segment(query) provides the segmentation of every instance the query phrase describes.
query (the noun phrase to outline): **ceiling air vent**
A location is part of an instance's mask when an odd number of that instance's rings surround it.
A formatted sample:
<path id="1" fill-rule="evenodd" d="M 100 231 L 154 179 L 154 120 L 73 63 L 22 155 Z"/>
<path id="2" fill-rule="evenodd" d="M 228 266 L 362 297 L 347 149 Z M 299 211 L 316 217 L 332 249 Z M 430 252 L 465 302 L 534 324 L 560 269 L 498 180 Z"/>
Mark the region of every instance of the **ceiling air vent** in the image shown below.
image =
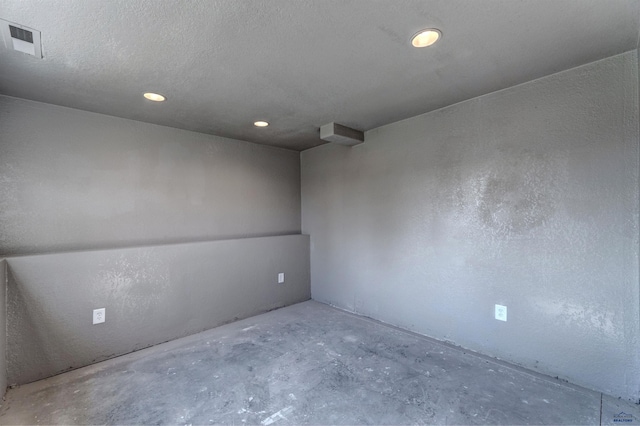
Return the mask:
<path id="1" fill-rule="evenodd" d="M 31 28 L 18 24 L 0 19 L 0 32 L 1 32 L 5 48 L 25 53 L 38 58 L 42 58 L 41 43 L 41 37 L 40 32 Z"/>

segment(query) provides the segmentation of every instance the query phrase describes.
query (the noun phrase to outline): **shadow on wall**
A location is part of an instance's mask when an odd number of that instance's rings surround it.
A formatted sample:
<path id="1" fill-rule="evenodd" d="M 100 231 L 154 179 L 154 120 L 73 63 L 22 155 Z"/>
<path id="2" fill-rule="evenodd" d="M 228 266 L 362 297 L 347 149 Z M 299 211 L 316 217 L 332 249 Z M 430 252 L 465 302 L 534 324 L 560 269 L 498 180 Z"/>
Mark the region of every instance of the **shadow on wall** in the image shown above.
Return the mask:
<path id="1" fill-rule="evenodd" d="M 285 236 L 96 251 L 67 253 L 8 258 L 8 378 L 9 384 L 23 384 L 207 329 L 310 298 L 309 265 L 309 237 L 304 235 Z M 106 307 L 105 323 L 92 325 L 92 310 Z M 278 275 L 285 272 L 285 283 L 278 284 Z"/>

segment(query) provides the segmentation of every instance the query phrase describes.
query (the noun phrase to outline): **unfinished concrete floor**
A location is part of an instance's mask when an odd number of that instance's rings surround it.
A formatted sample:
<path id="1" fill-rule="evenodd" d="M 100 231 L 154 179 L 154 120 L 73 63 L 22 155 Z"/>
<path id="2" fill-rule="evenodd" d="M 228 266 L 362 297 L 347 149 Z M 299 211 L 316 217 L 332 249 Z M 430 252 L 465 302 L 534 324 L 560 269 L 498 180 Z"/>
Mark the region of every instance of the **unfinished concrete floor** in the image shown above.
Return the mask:
<path id="1" fill-rule="evenodd" d="M 634 425 L 639 421 L 638 406 L 464 351 L 314 302 L 308 301 L 114 359 L 10 390 L 0 411 L 0 424 L 237 424 L 279 425 L 292 424 L 590 424 L 613 423 L 624 412 Z"/>

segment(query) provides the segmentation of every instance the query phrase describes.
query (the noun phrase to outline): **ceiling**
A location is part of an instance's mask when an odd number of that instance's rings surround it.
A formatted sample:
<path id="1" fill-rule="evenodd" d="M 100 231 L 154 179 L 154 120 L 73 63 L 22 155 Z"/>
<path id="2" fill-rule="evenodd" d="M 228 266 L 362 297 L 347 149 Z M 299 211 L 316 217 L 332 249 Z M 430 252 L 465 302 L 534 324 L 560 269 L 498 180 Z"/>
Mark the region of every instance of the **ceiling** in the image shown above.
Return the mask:
<path id="1" fill-rule="evenodd" d="M 318 127 L 333 121 L 364 131 L 589 62 L 637 48 L 640 24 L 640 0 L 101 0 L 1 0 L 0 18 L 39 30 L 42 34 L 43 60 L 7 49 L 0 42 L 0 93 L 8 95 L 179 128 L 302 151 L 325 142 L 319 139 Z M 410 46 L 411 35 L 428 26 L 440 29 L 444 37 L 432 47 L 417 49 Z M 141 95 L 148 90 L 166 95 L 165 103 L 151 103 Z M 270 127 L 255 128 L 253 121 L 268 120 Z"/>

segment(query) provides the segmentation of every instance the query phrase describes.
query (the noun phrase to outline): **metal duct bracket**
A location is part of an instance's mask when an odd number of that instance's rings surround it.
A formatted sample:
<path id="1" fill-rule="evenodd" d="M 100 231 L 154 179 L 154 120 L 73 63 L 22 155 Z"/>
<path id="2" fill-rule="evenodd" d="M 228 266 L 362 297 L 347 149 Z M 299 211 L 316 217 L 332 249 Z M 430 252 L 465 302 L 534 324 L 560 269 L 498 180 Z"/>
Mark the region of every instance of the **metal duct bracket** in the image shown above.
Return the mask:
<path id="1" fill-rule="evenodd" d="M 320 126 L 320 139 L 330 142 L 348 146 L 353 146 L 364 142 L 364 132 L 359 131 L 333 122 Z"/>

